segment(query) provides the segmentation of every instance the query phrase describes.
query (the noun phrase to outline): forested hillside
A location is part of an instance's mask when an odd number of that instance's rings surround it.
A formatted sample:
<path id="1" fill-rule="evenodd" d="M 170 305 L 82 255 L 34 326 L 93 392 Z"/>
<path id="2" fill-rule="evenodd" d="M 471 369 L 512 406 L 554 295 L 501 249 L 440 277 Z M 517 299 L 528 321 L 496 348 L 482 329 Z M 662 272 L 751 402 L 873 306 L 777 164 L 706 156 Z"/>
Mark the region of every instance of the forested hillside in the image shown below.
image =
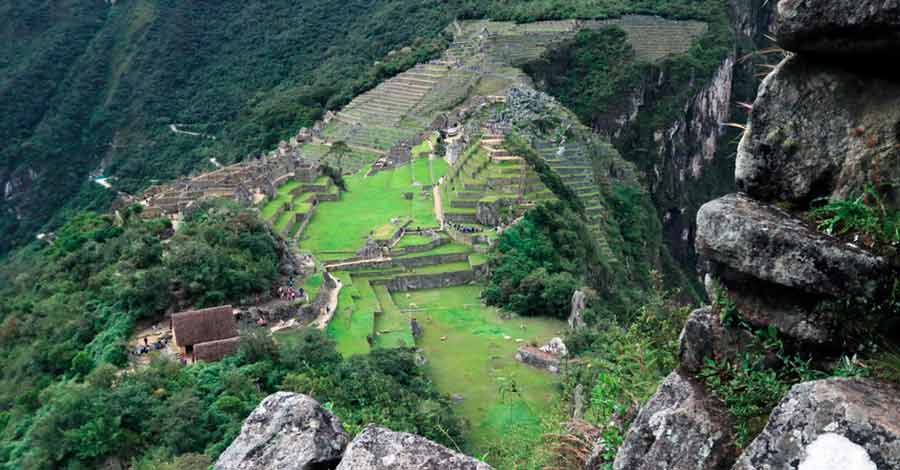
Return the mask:
<path id="1" fill-rule="evenodd" d="M 113 189 L 133 193 L 154 182 L 211 166 L 210 157 L 224 164 L 270 148 L 280 139 L 390 75 L 432 55 L 444 44 L 441 32 L 455 18 L 488 17 L 520 21 L 566 18 L 600 18 L 628 13 L 655 13 L 672 18 L 721 19 L 722 3 L 710 0 L 575 1 L 541 0 L 509 3 L 486 0 L 418 1 L 278 1 L 262 4 L 233 1 L 193 2 L 134 0 L 110 3 L 99 0 L 68 0 L 61 2 L 8 2 L 0 6 L 0 181 L 1 188 L 0 253 L 26 240 L 52 220 L 51 228 L 61 222 L 60 208 L 103 208 L 115 194 L 87 180 L 90 173 L 112 176 Z"/>

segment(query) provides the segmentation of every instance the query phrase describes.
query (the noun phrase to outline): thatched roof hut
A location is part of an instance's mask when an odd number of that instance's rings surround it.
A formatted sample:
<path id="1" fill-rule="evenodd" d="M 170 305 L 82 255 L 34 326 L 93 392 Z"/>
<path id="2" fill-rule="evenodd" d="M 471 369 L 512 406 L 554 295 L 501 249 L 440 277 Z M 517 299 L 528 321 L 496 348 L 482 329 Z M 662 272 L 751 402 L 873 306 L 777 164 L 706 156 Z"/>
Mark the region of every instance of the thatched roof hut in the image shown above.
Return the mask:
<path id="1" fill-rule="evenodd" d="M 231 305 L 227 305 L 210 308 L 183 312 L 172 315 L 172 329 L 175 342 L 179 347 L 186 348 L 200 343 L 228 339 L 239 335 L 236 323 Z"/>

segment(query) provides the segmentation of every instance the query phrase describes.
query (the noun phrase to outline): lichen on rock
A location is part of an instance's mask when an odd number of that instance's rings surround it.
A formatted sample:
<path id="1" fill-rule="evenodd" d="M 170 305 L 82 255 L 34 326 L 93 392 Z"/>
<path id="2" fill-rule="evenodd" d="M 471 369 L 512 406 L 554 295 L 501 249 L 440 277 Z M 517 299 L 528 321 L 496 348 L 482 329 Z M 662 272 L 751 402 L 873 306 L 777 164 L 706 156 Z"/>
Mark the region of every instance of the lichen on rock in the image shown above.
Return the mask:
<path id="1" fill-rule="evenodd" d="M 900 385 L 868 379 L 833 378 L 796 384 L 772 413 L 765 430 L 746 448 L 733 470 L 813 469 L 822 470 L 836 469 L 900 469 Z M 842 462 L 848 466 L 835 466 L 835 462 Z M 834 455 L 822 455 L 822 451 L 829 451 Z"/>

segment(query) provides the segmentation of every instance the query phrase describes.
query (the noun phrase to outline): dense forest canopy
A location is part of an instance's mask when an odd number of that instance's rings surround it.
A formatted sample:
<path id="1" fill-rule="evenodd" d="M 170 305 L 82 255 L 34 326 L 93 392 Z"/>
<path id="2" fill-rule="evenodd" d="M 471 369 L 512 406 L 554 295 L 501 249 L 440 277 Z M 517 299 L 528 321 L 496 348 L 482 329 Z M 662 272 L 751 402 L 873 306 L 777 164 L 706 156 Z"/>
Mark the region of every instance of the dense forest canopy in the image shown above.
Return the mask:
<path id="1" fill-rule="evenodd" d="M 0 253 L 32 236 L 49 221 L 56 227 L 65 219 L 59 209 L 104 208 L 115 194 L 87 181 L 88 174 L 95 171 L 114 176 L 114 189 L 135 193 L 155 181 L 165 181 L 195 170 L 209 168 L 211 156 L 224 164 L 271 148 L 279 141 L 318 118 L 327 109 L 335 109 L 385 77 L 436 54 L 446 39 L 441 33 L 454 18 L 488 17 L 500 20 L 530 21 L 544 19 L 609 17 L 633 12 L 723 22 L 725 6 L 716 0 L 569 1 L 555 0 L 504 2 L 490 0 L 412 1 L 407 0 L 330 2 L 325 0 L 265 2 L 182 2 L 159 0 L 134 0 L 110 4 L 100 0 L 33 1 L 0 4 L 0 140 L 0 184 L 5 186 L 0 206 Z M 183 129 L 215 137 L 211 139 L 171 132 L 170 124 L 181 124 Z M 407 46 L 411 49 L 387 57 Z"/>

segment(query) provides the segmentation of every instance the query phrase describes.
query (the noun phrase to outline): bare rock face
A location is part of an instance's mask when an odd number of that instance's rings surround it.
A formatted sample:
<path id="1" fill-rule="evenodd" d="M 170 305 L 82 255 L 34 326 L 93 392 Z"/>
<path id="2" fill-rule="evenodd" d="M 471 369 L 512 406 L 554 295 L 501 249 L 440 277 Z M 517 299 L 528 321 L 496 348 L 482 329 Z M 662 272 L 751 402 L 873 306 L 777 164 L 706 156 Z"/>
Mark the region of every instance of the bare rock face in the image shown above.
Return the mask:
<path id="1" fill-rule="evenodd" d="M 883 53 L 895 55 L 900 54 L 900 0 L 781 0 L 778 4 L 774 30 L 778 43 L 786 49 L 797 52 L 829 54 L 862 54 Z"/>
<path id="2" fill-rule="evenodd" d="M 773 412 L 765 429 L 744 452 L 732 469 L 737 470 L 773 470 L 777 469 L 808 470 L 868 470 L 900 468 L 900 385 L 866 379 L 833 378 L 795 385 Z"/>
<path id="3" fill-rule="evenodd" d="M 215 465 L 214 470 L 308 470 L 333 467 L 340 460 L 341 455 L 349 440 L 339 419 L 320 406 L 315 400 L 305 395 L 285 392 L 278 392 L 264 399 L 244 422 L 240 434 L 221 455 Z"/>
<path id="4" fill-rule="evenodd" d="M 796 56 L 784 60 L 764 81 L 754 104 L 748 126 L 738 148 L 735 176 L 738 189 L 759 200 L 806 204 L 814 198 L 834 195 L 846 198 L 863 189 L 867 183 L 890 182 L 900 178 L 900 80 L 879 78 Z M 897 207 L 900 196 L 891 194 L 888 203 Z M 858 0 L 845 2 L 856 6 Z M 809 0 L 816 5 L 824 2 Z M 845 3 L 827 1 L 823 3 Z"/>
<path id="5" fill-rule="evenodd" d="M 815 231 L 804 222 L 777 208 L 760 203 L 742 195 L 731 194 L 707 203 L 698 212 L 697 250 L 704 259 L 726 266 L 737 272 L 764 281 L 809 293 L 844 297 L 851 296 L 870 298 L 875 295 L 887 271 L 887 266 L 884 259 Z"/>
<path id="6" fill-rule="evenodd" d="M 734 359 L 738 353 L 751 345 L 754 338 L 750 333 L 743 329 L 725 327 L 721 322 L 718 315 L 708 306 L 693 311 L 687 319 L 679 339 L 679 356 L 681 367 L 690 372 L 697 372 L 702 368 L 707 359 L 722 361 Z"/>
<path id="7" fill-rule="evenodd" d="M 446 448 L 420 436 L 399 432 L 394 432 L 386 428 L 370 425 L 354 438 L 348 447 L 337 470 L 491 470 L 490 466 L 482 462 Z"/>
<path id="8" fill-rule="evenodd" d="M 691 376 L 676 370 L 666 378 L 655 394 L 643 407 L 628 432 L 616 456 L 613 468 L 617 470 L 700 470 L 721 468 L 732 460 L 734 452 L 732 426 L 729 416 L 720 401 L 708 396 L 703 385 Z"/>
<path id="9" fill-rule="evenodd" d="M 587 296 L 583 290 L 576 290 L 573 294 L 571 301 L 571 307 L 570 314 L 567 321 L 570 329 L 575 330 L 584 328 L 586 324 L 583 317 L 583 313 L 586 308 Z"/>

